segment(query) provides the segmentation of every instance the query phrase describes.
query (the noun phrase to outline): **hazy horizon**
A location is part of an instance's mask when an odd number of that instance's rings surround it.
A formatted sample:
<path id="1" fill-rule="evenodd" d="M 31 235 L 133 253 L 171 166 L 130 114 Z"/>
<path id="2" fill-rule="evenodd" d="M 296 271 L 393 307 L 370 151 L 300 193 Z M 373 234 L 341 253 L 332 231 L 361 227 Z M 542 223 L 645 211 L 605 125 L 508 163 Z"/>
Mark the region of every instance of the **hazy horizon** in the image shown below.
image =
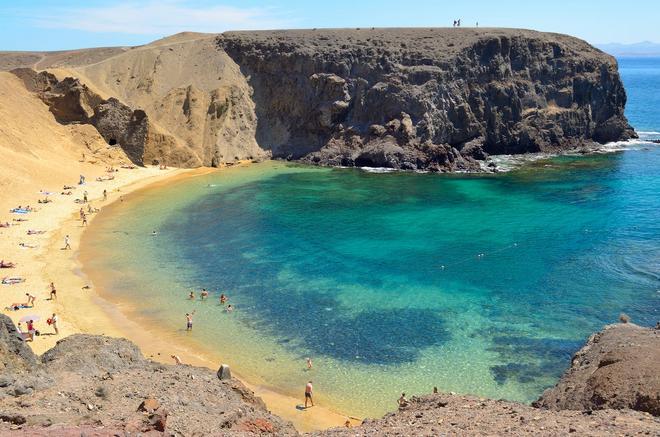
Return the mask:
<path id="1" fill-rule="evenodd" d="M 660 16 L 660 5 L 648 0 L 633 1 L 635 8 L 621 8 L 621 4 L 612 0 L 586 0 L 577 4 L 566 0 L 556 0 L 551 8 L 534 3 L 520 4 L 514 0 L 503 0 L 495 4 L 487 0 L 473 0 L 466 4 L 459 4 L 421 0 L 405 3 L 384 0 L 377 3 L 336 0 L 329 8 L 299 0 L 274 1 L 262 0 L 224 0 L 220 3 L 209 0 L 120 1 L 98 0 L 59 2 L 51 0 L 35 0 L 26 5 L 0 4 L 0 33 L 3 43 L 0 47 L 1 51 L 48 51 L 110 46 L 137 46 L 183 31 L 213 33 L 234 30 L 381 27 L 451 27 L 454 20 L 461 19 L 461 27 L 495 27 L 520 28 L 567 34 L 583 39 L 596 46 L 650 43 L 660 46 L 660 29 L 656 25 L 654 17 Z"/>

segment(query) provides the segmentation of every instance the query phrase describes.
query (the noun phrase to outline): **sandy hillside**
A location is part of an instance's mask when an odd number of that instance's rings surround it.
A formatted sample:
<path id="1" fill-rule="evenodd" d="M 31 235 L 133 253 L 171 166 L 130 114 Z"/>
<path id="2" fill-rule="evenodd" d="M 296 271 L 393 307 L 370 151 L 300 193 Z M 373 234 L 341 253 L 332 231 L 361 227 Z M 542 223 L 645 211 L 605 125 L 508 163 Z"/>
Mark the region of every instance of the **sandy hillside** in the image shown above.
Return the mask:
<path id="1" fill-rule="evenodd" d="M 0 221 L 10 220 L 7 215 L 9 209 L 19 205 L 14 205 L 17 194 L 25 193 L 25 203 L 30 203 L 35 206 L 40 190 L 58 192 L 65 183 L 75 183 L 75 173 L 91 168 L 94 164 L 78 162 L 84 152 L 89 161 L 95 161 L 99 164 L 106 162 L 118 162 L 126 159 L 121 149 L 109 147 L 92 125 L 62 125 L 57 123 L 45 104 L 37 97 L 26 90 L 22 82 L 12 74 L 0 71 L 0 150 L 0 154 L 3 158 L 0 164 Z"/>
<path id="2" fill-rule="evenodd" d="M 179 148 L 190 149 L 202 165 L 210 165 L 222 162 L 263 157 L 264 152 L 255 141 L 256 119 L 249 85 L 238 67 L 224 51 L 216 49 L 215 34 L 182 33 L 125 51 L 89 65 L 48 69 L 61 78 L 68 75 L 78 77 L 93 90 L 105 97 L 113 96 L 132 107 L 145 110 L 159 133 L 173 136 Z"/>

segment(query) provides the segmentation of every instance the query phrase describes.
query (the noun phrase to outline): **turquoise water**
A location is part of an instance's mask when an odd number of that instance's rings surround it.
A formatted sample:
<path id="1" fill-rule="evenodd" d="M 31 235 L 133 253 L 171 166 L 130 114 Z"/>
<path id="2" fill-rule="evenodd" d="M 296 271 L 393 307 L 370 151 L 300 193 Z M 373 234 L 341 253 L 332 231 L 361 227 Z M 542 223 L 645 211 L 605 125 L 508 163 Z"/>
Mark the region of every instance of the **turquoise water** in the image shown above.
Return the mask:
<path id="1" fill-rule="evenodd" d="M 507 174 L 474 176 L 401 173 L 374 173 L 353 169 L 330 169 L 268 163 L 206 175 L 142 193 L 95 222 L 93 248 L 103 248 L 89 266 L 115 272 L 104 286 L 113 297 L 134 302 L 139 318 L 156 322 L 176 339 L 218 354 L 248 377 L 297 396 L 308 379 L 313 377 L 320 401 L 357 415 L 374 415 L 392 409 L 399 392 L 428 393 L 432 388 L 529 402 L 554 383 L 588 335 L 627 312 L 637 324 L 652 325 L 660 318 L 660 147 L 637 141 L 627 151 L 583 157 L 562 157 L 533 162 Z M 637 99 L 649 97 L 635 87 L 660 79 L 660 63 L 622 61 L 620 66 L 629 94 L 629 118 L 649 133 L 660 128 L 660 117 Z M 187 292 L 205 287 L 213 291 L 210 301 L 188 301 Z M 237 309 L 228 315 L 216 300 L 220 292 L 226 293 Z M 194 333 L 185 333 L 184 313 L 196 309 Z M 315 369 L 306 372 L 304 358 L 314 359 Z"/>

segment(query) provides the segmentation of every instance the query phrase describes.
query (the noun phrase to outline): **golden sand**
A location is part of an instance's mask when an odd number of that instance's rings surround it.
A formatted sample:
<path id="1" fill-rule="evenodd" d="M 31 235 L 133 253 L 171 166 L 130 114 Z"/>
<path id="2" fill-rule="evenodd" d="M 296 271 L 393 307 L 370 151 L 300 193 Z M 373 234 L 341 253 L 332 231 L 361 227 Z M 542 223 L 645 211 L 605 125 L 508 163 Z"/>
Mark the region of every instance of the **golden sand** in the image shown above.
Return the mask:
<path id="1" fill-rule="evenodd" d="M 83 272 L 78 249 L 83 232 L 93 225 L 94 214 L 88 215 L 89 226 L 82 227 L 78 212 L 81 206 L 72 201 L 86 189 L 91 205 L 101 209 L 116 201 L 130 202 L 135 191 L 168 183 L 180 177 L 190 177 L 207 173 L 210 169 L 186 170 L 159 170 L 155 168 L 121 169 L 112 181 L 96 182 L 96 174 L 105 175 L 104 169 L 96 167 L 87 177 L 88 183 L 75 189 L 75 195 L 69 196 L 54 195 L 52 203 L 41 205 L 39 210 L 25 216 L 29 221 L 1 231 L 0 251 L 6 259 L 19 263 L 16 269 L 3 269 L 3 273 L 28 278 L 24 284 L 2 286 L 3 306 L 15 302 L 23 302 L 26 291 L 38 297 L 34 309 L 6 312 L 16 323 L 23 315 L 36 314 L 42 318 L 35 326 L 45 335 L 38 336 L 30 345 L 36 353 L 41 354 L 53 346 L 57 340 L 74 333 L 100 334 L 127 338 L 135 342 L 148 358 L 172 364 L 171 354 L 179 355 L 185 364 L 204 366 L 216 370 L 220 363 L 211 357 L 180 342 L 174 342 L 155 327 L 141 325 L 127 316 L 131 310 L 105 300 L 102 294 Z M 273 413 L 293 422 L 299 431 L 308 431 L 343 425 L 348 417 L 320 405 L 307 410 L 296 409 L 302 400 L 281 394 L 261 385 L 254 385 L 240 377 L 240 368 L 237 376 L 262 399 Z M 35 204 L 37 196 L 29 191 L 21 193 L 14 192 L 8 200 L 2 195 L 1 204 Z M 51 335 L 52 329 L 44 322 L 53 312 L 58 315 L 59 335 Z M 49 301 L 48 284 L 53 281 L 57 290 L 57 300 Z M 27 228 L 47 231 L 44 235 L 26 236 Z M 33 249 L 23 249 L 18 246 L 19 241 L 39 245 Z M 65 234 L 69 236 L 73 250 L 63 250 Z M 67 184 L 73 185 L 77 182 L 78 171 L 73 171 Z M 108 193 L 108 201 L 101 200 L 104 188 Z M 95 271 L 91 277 L 104 273 Z M 353 425 L 358 421 L 351 419 Z"/>

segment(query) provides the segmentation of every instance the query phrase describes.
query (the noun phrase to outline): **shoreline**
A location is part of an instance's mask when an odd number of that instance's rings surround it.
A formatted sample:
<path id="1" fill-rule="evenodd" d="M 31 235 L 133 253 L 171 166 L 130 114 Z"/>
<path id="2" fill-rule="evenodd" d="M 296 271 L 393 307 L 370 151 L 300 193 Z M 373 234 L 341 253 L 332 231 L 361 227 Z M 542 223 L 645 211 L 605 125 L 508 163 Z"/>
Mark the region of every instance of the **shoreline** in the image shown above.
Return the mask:
<path id="1" fill-rule="evenodd" d="M 85 258 L 94 254 L 85 253 L 83 242 L 86 228 L 70 236 L 72 244 L 76 249 L 65 270 L 72 273 L 67 281 L 59 280 L 68 290 L 81 290 L 85 286 L 92 285 L 90 290 L 60 296 L 58 291 L 59 317 L 73 325 L 73 330 L 65 335 L 78 332 L 126 338 L 136 343 L 146 358 L 172 365 L 171 354 L 180 355 L 185 364 L 206 367 L 216 371 L 221 363 L 219 354 L 212 354 L 184 344 L 181 340 L 160 332 L 156 326 L 142 325 L 130 316 L 131 308 L 123 302 L 104 296 L 102 276 L 110 272 L 94 271 L 85 266 Z M 340 413 L 331 409 L 318 406 L 309 411 L 296 409 L 302 400 L 278 392 L 262 383 L 255 384 L 241 375 L 240 369 L 231 368 L 234 376 L 264 401 L 271 412 L 292 423 L 301 432 L 320 430 L 343 425 L 349 417 L 353 426 L 362 421 Z M 106 214 L 112 214 L 112 205 L 119 201 L 120 196 L 127 202 L 139 192 L 167 185 L 181 179 L 186 179 L 222 170 L 203 168 L 194 170 L 175 170 L 156 178 L 142 178 L 118 187 L 120 194 L 113 192 L 103 204 Z M 73 226 L 80 227 L 75 215 L 75 206 L 70 215 L 57 226 L 56 234 L 50 240 L 44 255 L 59 252 L 65 229 Z M 48 268 L 43 271 L 44 276 L 62 275 L 62 271 L 56 274 Z M 39 354 L 48 349 L 32 348 Z M 94 220 L 93 215 L 89 221 L 90 228 Z"/>

